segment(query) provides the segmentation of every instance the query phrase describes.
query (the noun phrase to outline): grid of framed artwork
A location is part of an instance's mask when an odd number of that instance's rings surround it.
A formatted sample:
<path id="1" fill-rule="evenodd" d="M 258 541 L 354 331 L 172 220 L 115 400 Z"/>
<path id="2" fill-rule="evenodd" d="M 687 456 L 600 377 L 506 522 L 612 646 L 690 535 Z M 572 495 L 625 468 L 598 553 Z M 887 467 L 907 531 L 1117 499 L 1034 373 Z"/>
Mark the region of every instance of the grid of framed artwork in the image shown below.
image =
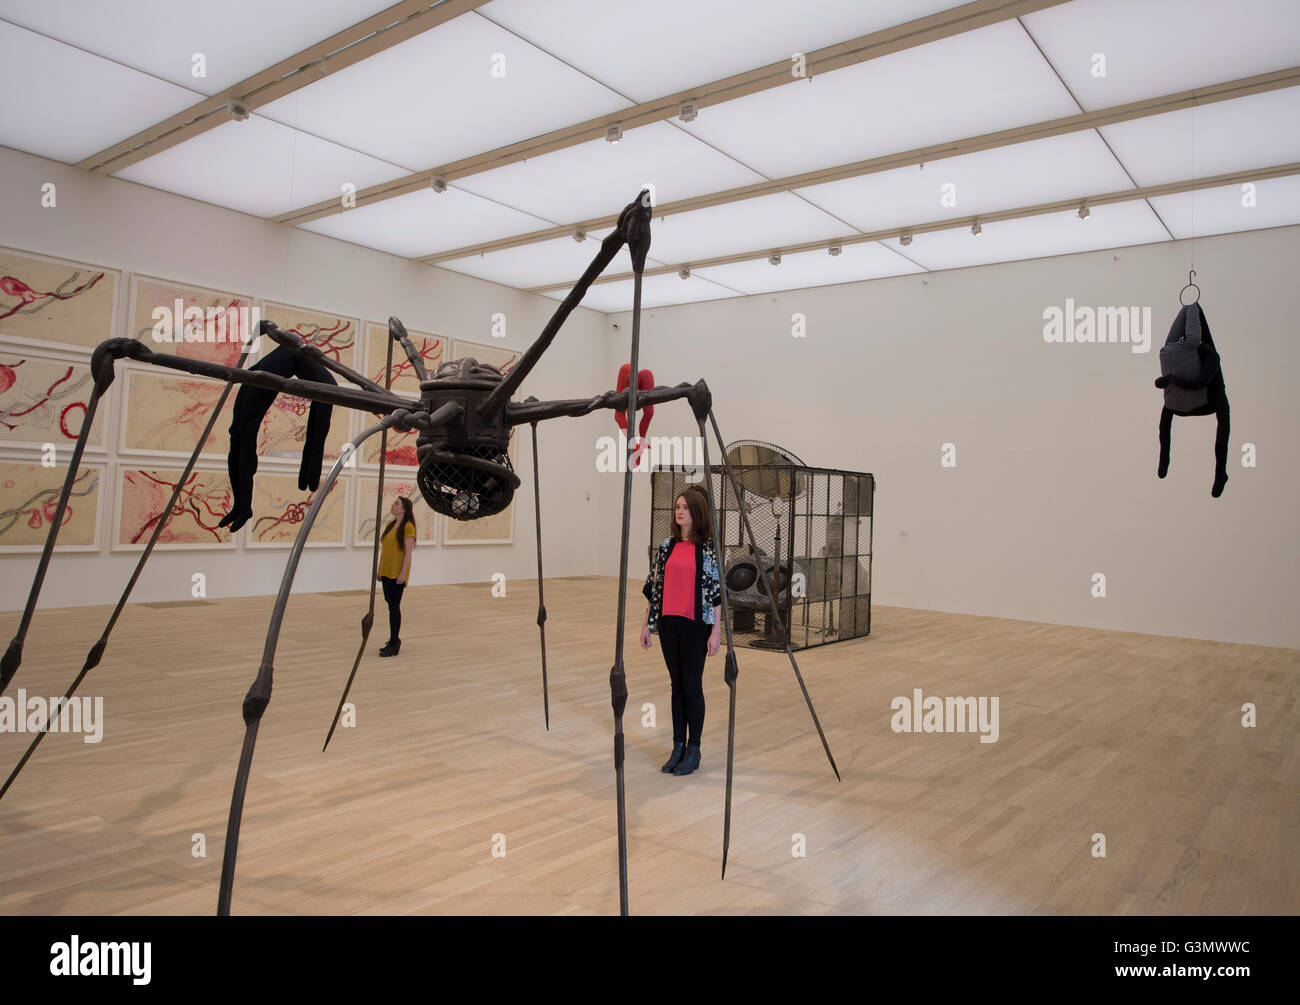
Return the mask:
<path id="1" fill-rule="evenodd" d="M 389 343 L 387 324 L 310 307 L 258 300 L 246 292 L 223 290 L 23 251 L 0 249 L 0 553 L 27 554 L 42 549 L 94 386 L 89 361 L 95 346 L 119 333 L 135 337 L 160 352 L 238 366 L 244 334 L 263 316 L 321 348 L 328 356 L 383 384 Z M 252 519 L 235 535 L 217 525 L 233 501 L 226 466 L 230 416 L 238 389 L 213 380 L 126 360 L 117 362 L 114 383 L 100 400 L 64 519 L 57 550 L 75 552 L 143 550 L 214 408 L 223 407 L 155 547 L 166 550 L 289 548 L 316 494 L 297 486 L 310 402 L 293 396 L 278 395 L 259 432 Z M 430 511 L 416 489 L 415 433 L 389 433 L 380 521 L 386 525 L 391 503 L 399 493 L 414 500 L 419 546 L 499 545 L 513 543 L 513 505 L 494 517 L 472 522 L 451 521 Z M 307 547 L 368 549 L 373 543 L 381 445 L 377 435 L 365 443 L 325 501 Z M 514 350 L 411 330 L 410 335 L 430 374 L 445 360 L 470 356 L 508 372 L 520 355 Z M 353 436 L 374 422 L 372 417 L 335 405 L 324 451 L 324 475 Z M 399 345 L 394 347 L 392 388 L 401 395 L 418 398 L 419 381 Z M 245 367 L 275 346 L 264 344 L 251 349 Z"/>
<path id="2" fill-rule="evenodd" d="M 43 547 L 67 470 L 66 466 L 87 414 L 92 382 L 88 363 L 93 347 L 114 334 L 123 278 L 120 271 L 0 248 L 0 552 L 30 553 Z M 110 475 L 108 433 L 113 417 L 113 403 L 110 399 L 99 406 L 64 517 L 59 550 L 99 551 L 104 545 L 106 482 Z"/>

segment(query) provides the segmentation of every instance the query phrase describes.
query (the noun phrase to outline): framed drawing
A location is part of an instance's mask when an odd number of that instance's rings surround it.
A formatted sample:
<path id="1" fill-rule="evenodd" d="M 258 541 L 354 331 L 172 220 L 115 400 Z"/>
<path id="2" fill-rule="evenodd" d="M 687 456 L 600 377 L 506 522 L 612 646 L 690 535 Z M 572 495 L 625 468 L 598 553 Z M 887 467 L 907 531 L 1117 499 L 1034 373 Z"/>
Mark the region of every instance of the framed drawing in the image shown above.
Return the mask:
<path id="1" fill-rule="evenodd" d="M 219 381 L 151 368 L 128 367 L 118 375 L 124 389 L 122 421 L 119 425 L 119 449 L 149 454 L 190 456 L 225 385 Z M 233 392 L 225 407 L 227 418 L 224 423 L 219 420 L 203 449 L 202 454 L 224 456 L 229 450 L 229 414 L 233 406 Z"/>
<path id="2" fill-rule="evenodd" d="M 246 333 L 255 326 L 258 313 L 252 306 L 252 298 L 247 295 L 217 291 L 135 274 L 132 279 L 128 334 L 145 343 L 155 351 L 232 366 L 237 365 Z"/>
<path id="3" fill-rule="evenodd" d="M 273 302 L 265 302 L 260 316 L 274 323 L 283 330 L 295 332 L 308 342 L 320 348 L 325 355 L 350 367 L 354 367 L 355 352 L 359 326 L 357 319 Z M 261 346 L 263 354 L 275 346 L 271 344 Z"/>
<path id="4" fill-rule="evenodd" d="M 3 460 L 0 464 L 0 552 L 9 553 L 39 552 L 43 549 L 67 472 L 67 466 L 44 467 L 38 463 Z M 103 463 L 83 463 L 73 484 L 55 551 L 99 551 L 100 503 L 106 467 Z"/>
<path id="5" fill-rule="evenodd" d="M 382 385 L 385 381 L 387 346 L 390 341 L 387 323 L 368 322 L 366 337 L 367 364 L 363 371 L 369 378 Z M 387 464 L 409 467 L 417 467 L 416 445 L 417 432 L 403 433 L 389 430 L 387 446 Z M 394 345 L 392 391 L 414 399 L 419 396 L 419 380 L 400 346 Z M 430 375 L 449 357 L 445 356 L 446 339 L 408 329 L 410 339 L 422 356 L 426 370 Z M 362 445 L 362 464 L 378 465 L 380 458 L 380 440 L 378 434 Z M 360 418 L 363 427 L 374 424 L 368 415 L 362 414 Z"/>
<path id="6" fill-rule="evenodd" d="M 246 526 L 246 543 L 249 548 L 272 547 L 291 547 L 316 496 L 315 492 L 299 489 L 297 474 L 278 474 L 259 471 L 254 480 L 253 497 L 253 517 Z M 343 547 L 345 543 L 345 519 L 351 478 L 341 475 L 330 490 L 304 547 Z"/>
<path id="7" fill-rule="evenodd" d="M 389 511 L 398 495 L 412 499 L 418 545 L 437 545 L 436 523 L 440 518 L 425 503 L 413 479 L 408 477 L 390 478 L 386 473 L 380 527 L 385 527 L 391 515 Z M 375 523 L 375 506 L 378 487 L 378 478 L 361 476 L 358 480 L 359 489 L 356 516 L 353 521 L 354 528 L 353 543 L 359 546 L 372 546 Z"/>
<path id="8" fill-rule="evenodd" d="M 233 496 L 227 475 L 224 471 L 202 470 L 195 469 L 186 482 L 155 549 L 234 549 L 234 540 L 228 529 L 216 526 L 233 504 Z M 143 468 L 120 463 L 117 467 L 114 550 L 143 550 L 175 486 L 183 468 Z"/>
<path id="9" fill-rule="evenodd" d="M 120 271 L 0 248 L 0 336 L 27 344 L 75 346 L 87 352 L 113 335 L 121 277 Z"/>
<path id="10" fill-rule="evenodd" d="M 0 343 L 0 445 L 41 447 L 48 442 L 71 451 L 80 434 L 93 384 L 88 360 L 74 353 L 60 354 L 49 350 L 18 346 L 10 347 Z M 87 450 L 102 451 L 106 448 L 104 429 L 113 397 L 112 388 L 100 402 L 87 446 Z"/>
<path id="11" fill-rule="evenodd" d="M 472 521 L 443 520 L 443 544 L 447 546 L 481 544 L 513 544 L 513 513 L 516 505 L 513 499 L 511 505 L 497 515 Z M 454 358 L 473 357 L 480 362 L 495 366 L 504 373 L 509 373 L 519 358 L 519 352 L 501 347 L 481 344 L 458 339 L 453 342 Z M 512 466 L 516 465 L 518 428 L 511 430 L 509 453 Z"/>

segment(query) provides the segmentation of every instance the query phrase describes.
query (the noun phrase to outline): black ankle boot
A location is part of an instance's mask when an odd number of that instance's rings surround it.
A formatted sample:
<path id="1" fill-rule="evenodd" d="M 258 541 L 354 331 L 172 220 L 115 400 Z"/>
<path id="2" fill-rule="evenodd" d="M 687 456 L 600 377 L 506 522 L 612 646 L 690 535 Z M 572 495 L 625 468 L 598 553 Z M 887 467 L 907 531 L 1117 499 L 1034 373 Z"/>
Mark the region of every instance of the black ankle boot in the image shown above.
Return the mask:
<path id="1" fill-rule="evenodd" d="M 396 656 L 400 650 L 400 640 L 389 640 L 383 648 L 379 652 L 379 657 L 387 657 Z"/>
<path id="2" fill-rule="evenodd" d="M 700 767 L 700 748 L 698 744 L 688 744 L 682 760 L 674 770 L 673 774 L 679 776 L 689 775 Z"/>
<path id="3" fill-rule="evenodd" d="M 662 766 L 661 771 L 664 773 L 672 773 L 681 761 L 686 749 L 686 744 L 683 742 L 675 744 L 671 755 L 667 763 Z"/>

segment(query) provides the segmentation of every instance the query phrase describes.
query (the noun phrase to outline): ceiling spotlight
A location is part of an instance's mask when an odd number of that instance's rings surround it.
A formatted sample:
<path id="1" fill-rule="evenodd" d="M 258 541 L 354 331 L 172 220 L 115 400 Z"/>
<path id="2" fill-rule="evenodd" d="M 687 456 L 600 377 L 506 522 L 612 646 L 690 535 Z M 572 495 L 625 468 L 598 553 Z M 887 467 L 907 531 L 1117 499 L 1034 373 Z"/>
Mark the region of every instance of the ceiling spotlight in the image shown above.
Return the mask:
<path id="1" fill-rule="evenodd" d="M 1092 212 L 1085 201 L 1080 207 L 1078 211 L 1078 215 L 1081 220 L 1085 220 L 1089 218 Z"/>
<path id="2" fill-rule="evenodd" d="M 770 255 L 768 260 L 770 265 L 776 266 L 781 264 L 782 258 L 781 253 L 777 253 Z"/>
<path id="3" fill-rule="evenodd" d="M 581 230 L 575 230 L 572 236 L 574 241 L 577 243 L 581 243 L 585 241 L 587 237 L 586 232 Z"/>
<path id="4" fill-rule="evenodd" d="M 447 188 L 447 183 L 445 179 L 441 177 L 436 176 L 431 179 L 431 187 L 434 192 L 439 193 L 445 192 Z"/>
<path id="5" fill-rule="evenodd" d="M 249 111 L 245 105 L 238 103 L 233 103 L 229 106 L 231 119 L 234 121 L 241 122 L 249 119 Z"/>
<path id="6" fill-rule="evenodd" d="M 620 126 L 616 123 L 607 126 L 605 136 L 606 141 L 615 144 L 619 142 L 623 134 Z"/>
<path id="7" fill-rule="evenodd" d="M 833 257 L 841 255 L 842 247 L 840 243 L 833 243 L 829 246 L 828 251 L 829 255 Z"/>
<path id="8" fill-rule="evenodd" d="M 905 232 L 901 234 L 899 239 L 902 246 L 909 246 L 913 240 L 913 235 L 909 232 Z"/>
<path id="9" fill-rule="evenodd" d="M 982 232 L 982 227 L 977 218 L 971 227 L 971 231 L 974 236 L 980 236 Z"/>
<path id="10" fill-rule="evenodd" d="M 679 111 L 679 120 L 689 123 L 697 118 L 698 110 L 697 103 L 693 101 L 682 102 Z"/>
<path id="11" fill-rule="evenodd" d="M 683 280 L 689 279 L 691 275 L 691 271 L 689 267 L 683 267 L 679 272 L 679 277 Z"/>

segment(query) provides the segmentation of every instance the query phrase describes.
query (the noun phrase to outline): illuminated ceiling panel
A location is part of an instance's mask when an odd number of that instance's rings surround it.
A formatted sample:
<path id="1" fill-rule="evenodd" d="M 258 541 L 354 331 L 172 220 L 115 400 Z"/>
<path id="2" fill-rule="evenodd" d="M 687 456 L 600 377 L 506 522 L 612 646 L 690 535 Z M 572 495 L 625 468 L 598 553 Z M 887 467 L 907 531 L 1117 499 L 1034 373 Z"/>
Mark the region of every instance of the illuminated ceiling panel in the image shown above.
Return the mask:
<path id="1" fill-rule="evenodd" d="M 565 238 L 511 248 L 485 255 L 471 256 L 437 263 L 439 267 L 519 288 L 533 288 L 554 283 L 573 283 L 583 274 L 599 250 L 601 241 L 609 231 L 594 233 L 581 243 Z M 631 270 L 630 259 L 625 249 L 620 249 L 619 253 L 607 268 L 607 272 Z"/>
<path id="2" fill-rule="evenodd" d="M 818 76 L 809 81 L 756 93 L 701 111 L 697 119 L 683 127 L 745 164 L 771 177 L 781 177 L 1077 113 L 1079 109 L 1021 27 L 1012 20 Z"/>
<path id="3" fill-rule="evenodd" d="M 303 229 L 405 257 L 417 257 L 473 243 L 529 232 L 545 227 L 545 221 L 450 187 L 443 194 L 426 189 L 393 199 L 352 209 L 305 224 Z"/>
<path id="4" fill-rule="evenodd" d="M 1234 0 L 1230 3 L 1175 0 L 1091 0 L 1061 5 L 1025 15 L 1021 20 L 1086 111 L 1295 66 L 1300 52 L 1300 21 L 1295 0 Z"/>
<path id="5" fill-rule="evenodd" d="M 602 217 L 616 212 L 635 197 L 645 182 L 653 183 L 656 204 L 763 181 L 763 177 L 669 123 L 657 123 L 627 132 L 618 144 L 597 140 L 458 180 L 458 187 L 559 223 Z"/>
<path id="6" fill-rule="evenodd" d="M 1154 198 L 1151 205 L 1178 239 L 1300 224 L 1300 175 L 1255 182 L 1248 188 L 1236 185 Z"/>
<path id="7" fill-rule="evenodd" d="M 651 6 L 596 0 L 496 0 L 480 9 L 481 14 L 527 39 L 639 103 L 789 58 L 796 52 L 809 52 L 961 5 L 931 0 L 874 0 L 869 4 L 842 0 L 746 0 L 742 3 L 709 3 L 698 0 L 658 0 Z"/>
<path id="8" fill-rule="evenodd" d="M 840 237 L 852 232 L 844 223 L 791 193 L 781 193 L 653 220 L 651 252 L 656 258 L 674 264 L 685 264 L 737 252 L 779 247 L 825 238 Z"/>
<path id="9" fill-rule="evenodd" d="M 651 308 L 739 296 L 738 292 L 704 279 L 693 276 L 685 281 L 674 275 L 647 276 L 643 279 L 642 308 Z M 617 282 L 593 286 L 584 298 L 582 306 L 607 313 L 629 310 L 633 307 L 633 280 L 623 280 Z M 544 294 L 551 299 L 560 300 L 567 295 L 565 291 Z"/>
<path id="10" fill-rule="evenodd" d="M 229 122 L 122 170 L 118 177 L 262 217 L 275 216 L 304 203 L 312 203 L 330 198 L 343 198 L 348 183 L 355 190 L 406 174 L 401 169 L 255 115 L 242 122 Z"/>
<path id="11" fill-rule="evenodd" d="M 38 2 L 29 0 L 0 0 L 0 18 L 205 95 L 212 95 L 392 5 L 397 0 L 314 0 L 310 3 L 268 3 L 263 0 L 223 0 L 219 3 L 176 3 L 171 0 L 65 0 Z M 202 55 L 203 76 L 195 76 L 201 62 L 194 57 Z"/>
<path id="12" fill-rule="evenodd" d="M 791 290 L 910 274 L 924 270 L 907 259 L 908 248 L 899 248 L 897 252 L 879 242 L 843 246 L 839 255 L 831 256 L 825 249 L 783 256 L 780 265 L 774 266 L 766 261 L 736 263 L 699 269 L 699 276 L 748 294 Z"/>
<path id="13" fill-rule="evenodd" d="M 0 89 L 6 109 L 0 119 L 0 144 L 66 163 L 74 163 L 201 100 L 197 94 L 11 24 L 0 22 Z"/>
<path id="14" fill-rule="evenodd" d="M 1300 162 L 1300 101 L 1300 88 L 1287 88 L 1104 127 L 1099 130 L 1140 186 L 1155 185 L 1190 178 L 1207 177 L 1245 169 Z"/>
<path id="15" fill-rule="evenodd" d="M 977 237 L 967 228 L 915 235 L 912 245 L 904 249 L 909 258 L 931 271 L 1039 258 L 1112 248 L 1168 241 L 1170 236 L 1143 200 L 1095 207 L 1090 218 L 1082 221 L 1075 212 L 1057 213 L 982 225 L 982 234 Z"/>
<path id="16" fill-rule="evenodd" d="M 411 170 L 423 170 L 630 105 L 626 99 L 505 30 L 470 13 L 425 32 L 259 108 L 265 116 Z"/>
<path id="17" fill-rule="evenodd" d="M 1134 188 L 1133 184 L 1094 130 L 1059 136 L 932 162 L 797 190 L 811 202 L 842 218 L 864 233 L 1071 198 Z"/>

